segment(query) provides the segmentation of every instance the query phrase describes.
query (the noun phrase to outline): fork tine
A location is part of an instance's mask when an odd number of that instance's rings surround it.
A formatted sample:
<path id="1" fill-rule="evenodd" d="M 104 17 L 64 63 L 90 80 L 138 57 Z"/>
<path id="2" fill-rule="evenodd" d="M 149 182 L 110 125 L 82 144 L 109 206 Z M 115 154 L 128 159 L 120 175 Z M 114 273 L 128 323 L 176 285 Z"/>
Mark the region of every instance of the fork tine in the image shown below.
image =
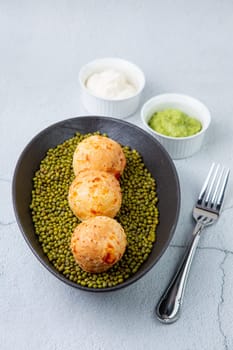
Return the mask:
<path id="1" fill-rule="evenodd" d="M 215 210 L 216 211 L 220 211 L 222 205 L 226 187 L 229 176 L 230 170 L 223 167 L 221 168 L 219 164 L 212 163 L 211 167 L 202 188 L 198 198 L 197 204 L 203 207 Z"/>
<path id="2" fill-rule="evenodd" d="M 225 174 L 223 178 L 222 184 L 219 192 L 216 205 L 216 209 L 219 210 L 220 210 L 223 202 L 225 191 L 229 176 L 230 172 L 230 169 L 229 168 L 225 170 Z"/>
<path id="3" fill-rule="evenodd" d="M 207 186 L 207 190 L 206 195 L 204 200 L 207 206 L 208 203 L 209 205 L 209 201 L 214 185 L 215 185 L 215 181 L 219 170 L 220 165 L 218 164 L 215 168 L 214 172 L 213 170 L 213 174 L 211 178 L 210 180 L 209 178 L 209 182 Z"/>
<path id="4" fill-rule="evenodd" d="M 224 166 L 221 171 L 219 176 L 218 177 L 217 182 L 215 186 L 214 192 L 210 203 L 211 207 L 213 207 L 217 202 L 217 196 L 219 189 L 219 188 L 221 181 L 224 171 Z"/>
<path id="5" fill-rule="evenodd" d="M 214 166 L 215 168 L 215 163 L 212 163 L 211 167 L 202 187 L 198 198 L 198 204 L 201 204 L 204 197 L 206 193 L 209 182 L 213 172 Z"/>

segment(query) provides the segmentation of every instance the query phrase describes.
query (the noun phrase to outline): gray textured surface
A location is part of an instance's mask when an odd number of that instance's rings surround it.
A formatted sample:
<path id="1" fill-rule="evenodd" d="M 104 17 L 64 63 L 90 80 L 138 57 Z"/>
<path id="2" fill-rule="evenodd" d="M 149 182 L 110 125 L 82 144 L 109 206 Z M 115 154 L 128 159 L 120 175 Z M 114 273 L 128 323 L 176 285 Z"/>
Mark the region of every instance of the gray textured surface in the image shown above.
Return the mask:
<path id="1" fill-rule="evenodd" d="M 144 1 L 39 1 L 2 1 L 0 5 L 0 120 L 1 139 L 0 156 L 1 161 L 0 174 L 0 350 L 16 350 L 113 349 L 130 349 L 233 350 L 232 314 L 233 264 L 233 234 L 232 230 L 233 202 L 232 177 L 229 186 L 221 221 L 203 234 L 191 272 L 187 287 L 182 316 L 178 322 L 170 326 L 161 325 L 154 316 L 154 308 L 171 275 L 182 253 L 192 228 L 190 212 L 201 183 L 212 160 L 221 161 L 233 168 L 233 123 L 232 119 L 233 55 L 232 37 L 233 25 L 233 1 L 208 0 L 188 2 L 184 0 Z M 134 285 L 114 293 L 96 295 L 69 288 L 47 272 L 38 262 L 27 247 L 15 222 L 11 201 L 11 183 L 14 167 L 20 152 L 35 133 L 54 122 L 68 117 L 87 114 L 81 105 L 78 83 L 78 73 L 81 66 L 92 59 L 106 56 L 117 56 L 134 61 L 144 70 L 147 80 L 142 102 L 156 94 L 164 92 L 179 92 L 189 94 L 202 100 L 211 110 L 213 120 L 202 150 L 191 158 L 175 162 L 180 179 L 182 195 L 182 203 L 180 217 L 175 235 L 170 246 L 158 263 L 149 273 Z M 141 126 L 139 112 L 126 120 Z"/>

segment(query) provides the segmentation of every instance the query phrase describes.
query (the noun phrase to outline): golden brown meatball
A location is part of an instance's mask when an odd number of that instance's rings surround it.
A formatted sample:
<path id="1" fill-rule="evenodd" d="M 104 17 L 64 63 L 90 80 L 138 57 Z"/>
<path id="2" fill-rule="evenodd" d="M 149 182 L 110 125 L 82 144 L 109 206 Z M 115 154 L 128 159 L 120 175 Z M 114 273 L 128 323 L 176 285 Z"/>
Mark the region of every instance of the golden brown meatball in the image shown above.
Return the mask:
<path id="1" fill-rule="evenodd" d="M 75 228 L 71 240 L 71 249 L 75 259 L 82 269 L 88 272 L 96 273 L 106 271 L 121 259 L 125 251 L 127 243 L 125 232 L 121 225 L 114 219 L 103 216 L 98 216 L 84 221 Z"/>
<path id="2" fill-rule="evenodd" d="M 88 170 L 80 173 L 74 180 L 71 185 L 69 189 L 68 199 L 69 205 L 74 214 L 81 220 L 85 220 L 91 217 L 96 216 L 102 215 L 106 216 L 113 217 L 117 214 L 121 207 L 122 197 L 120 185 L 117 179 L 112 174 L 102 171 L 92 170 Z"/>
<path id="3" fill-rule="evenodd" d="M 102 136 L 98 135 L 94 135 L 87 138 L 78 144 L 73 156 L 73 167 L 75 175 L 84 170 L 88 170 L 92 169 L 96 170 L 100 170 L 113 173 L 118 179 L 123 172 L 126 164 L 126 159 L 123 151 L 120 145 L 115 141 L 109 138 Z"/>

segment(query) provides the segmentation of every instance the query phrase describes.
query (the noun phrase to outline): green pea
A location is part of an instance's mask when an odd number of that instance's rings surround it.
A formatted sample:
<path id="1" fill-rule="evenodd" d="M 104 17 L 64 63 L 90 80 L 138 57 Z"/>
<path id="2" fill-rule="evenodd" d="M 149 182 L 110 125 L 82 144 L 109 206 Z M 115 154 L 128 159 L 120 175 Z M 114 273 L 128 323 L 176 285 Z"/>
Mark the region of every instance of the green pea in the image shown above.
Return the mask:
<path id="1" fill-rule="evenodd" d="M 97 133 L 83 135 L 79 133 L 54 148 L 49 149 L 45 157 L 41 162 L 40 167 L 35 173 L 33 180 L 32 198 L 30 208 L 36 234 L 45 254 L 58 271 L 66 277 L 77 284 L 91 288 L 106 288 L 122 283 L 138 271 L 141 265 L 149 256 L 156 240 L 156 230 L 159 220 L 159 214 L 157 206 L 158 199 L 156 191 L 156 183 L 144 164 L 141 156 L 136 150 L 132 150 L 129 146 L 122 146 L 126 157 L 127 165 L 122 176 L 119 180 L 122 191 L 122 206 L 116 217 L 123 227 L 127 236 L 127 246 L 125 254 L 119 262 L 106 272 L 94 274 L 83 271 L 75 261 L 70 248 L 70 240 L 74 229 L 80 222 L 73 214 L 69 207 L 67 198 L 69 187 L 74 178 L 72 165 L 73 153 L 79 142 L 92 135 Z"/>

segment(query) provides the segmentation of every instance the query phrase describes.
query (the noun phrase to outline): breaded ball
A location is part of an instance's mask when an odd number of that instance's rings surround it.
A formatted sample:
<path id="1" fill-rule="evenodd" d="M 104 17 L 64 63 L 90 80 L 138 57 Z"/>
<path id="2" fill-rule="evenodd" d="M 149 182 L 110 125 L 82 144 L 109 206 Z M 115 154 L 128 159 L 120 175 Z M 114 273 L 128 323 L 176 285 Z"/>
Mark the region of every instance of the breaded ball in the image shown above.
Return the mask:
<path id="1" fill-rule="evenodd" d="M 94 135 L 87 138 L 78 144 L 73 156 L 73 167 L 75 175 L 78 175 L 81 171 L 86 170 L 94 169 L 95 170 L 100 170 L 113 173 L 118 179 L 123 172 L 126 165 L 126 159 L 123 151 L 120 145 L 115 141 L 107 137 L 98 135 Z"/>
<path id="2" fill-rule="evenodd" d="M 98 216 L 84 221 L 75 228 L 71 240 L 71 249 L 75 259 L 82 269 L 88 272 L 96 273 L 106 271 L 122 258 L 126 248 L 127 242 L 124 230 L 120 224 L 114 219 L 103 216 Z"/>
<path id="3" fill-rule="evenodd" d="M 91 217 L 105 215 L 103 216 L 113 217 L 117 214 L 120 209 L 122 200 L 122 195 L 120 185 L 118 180 L 110 173 L 94 170 L 90 170 L 79 173 L 74 180 L 71 185 L 69 189 L 68 199 L 69 205 L 74 214 L 81 220 L 85 220 Z"/>

